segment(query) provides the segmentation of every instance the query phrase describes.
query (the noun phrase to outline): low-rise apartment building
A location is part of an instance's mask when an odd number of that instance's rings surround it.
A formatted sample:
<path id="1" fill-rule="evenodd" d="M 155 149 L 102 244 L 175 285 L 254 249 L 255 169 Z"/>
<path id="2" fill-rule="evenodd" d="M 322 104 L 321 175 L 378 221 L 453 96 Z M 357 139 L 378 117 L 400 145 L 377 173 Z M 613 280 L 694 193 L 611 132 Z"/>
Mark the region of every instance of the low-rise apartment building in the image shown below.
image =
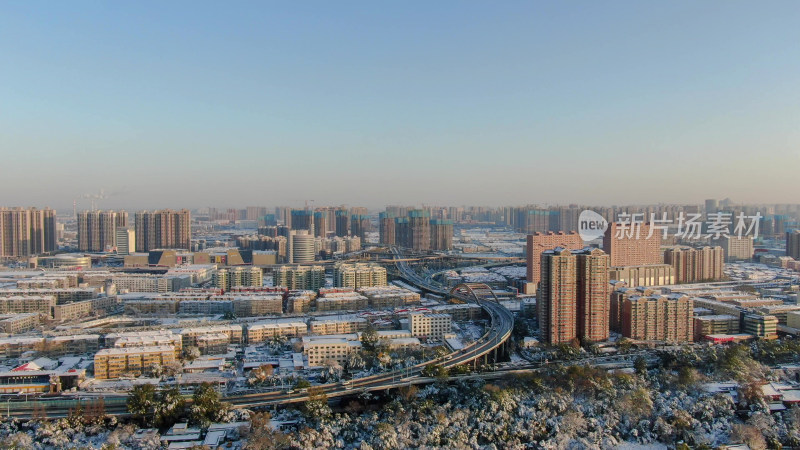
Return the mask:
<path id="1" fill-rule="evenodd" d="M 368 304 L 368 298 L 355 292 L 337 292 L 335 293 L 327 293 L 320 297 L 316 301 L 317 311 L 321 312 L 330 311 L 354 311 L 366 309 Z"/>
<path id="2" fill-rule="evenodd" d="M 274 337 L 297 337 L 306 335 L 308 332 L 308 324 L 297 319 L 288 319 L 286 320 L 277 320 L 261 322 L 249 325 L 247 328 L 247 334 L 248 344 L 254 344 L 264 342 Z"/>
<path id="3" fill-rule="evenodd" d="M 174 348 L 176 358 L 180 356 L 182 349 L 182 337 L 178 334 L 164 334 L 162 335 L 129 335 L 118 338 L 114 342 L 114 348 L 120 348 L 143 347 L 157 347 L 170 346 Z"/>
<path id="4" fill-rule="evenodd" d="M 720 334 L 736 334 L 740 333 L 740 321 L 738 316 L 726 315 L 706 315 L 694 317 L 695 340 L 700 340 L 706 336 Z"/>
<path id="5" fill-rule="evenodd" d="M 366 330 L 369 324 L 365 318 L 354 315 L 338 315 L 336 316 L 319 316 L 312 319 L 309 324 L 310 333 L 318 335 L 327 335 L 351 333 L 356 333 Z"/>
<path id="6" fill-rule="evenodd" d="M 95 353 L 99 350 L 100 344 L 100 335 L 94 334 L 81 334 L 83 335 L 59 336 L 45 339 L 45 341 L 43 353 L 52 356 L 77 355 L 89 353 Z"/>
<path id="7" fill-rule="evenodd" d="M 132 347 L 118 348 L 109 348 L 100 350 L 95 354 L 94 362 L 95 379 L 114 379 L 124 375 L 139 376 L 152 367 L 156 365 L 164 366 L 175 361 L 175 351 L 174 346 L 165 346 Z"/>
<path id="8" fill-rule="evenodd" d="M 194 346 L 198 346 L 198 339 L 204 335 L 215 334 L 222 334 L 227 335 L 228 343 L 236 345 L 241 345 L 243 341 L 243 327 L 240 325 L 230 325 L 222 325 L 186 328 L 179 330 L 178 332 L 182 338 L 183 347 Z"/>
<path id="9" fill-rule="evenodd" d="M 348 287 L 356 289 L 364 287 L 379 286 L 385 286 L 387 283 L 387 275 L 386 268 L 373 263 L 358 263 L 354 264 L 338 263 L 333 267 L 333 278 L 334 286 L 339 287 Z"/>
<path id="10" fill-rule="evenodd" d="M 0 314 L 40 313 L 41 314 L 51 315 L 51 308 L 56 306 L 57 300 L 55 295 L 34 295 L 32 296 L 18 296 L 0 297 Z"/>
<path id="11" fill-rule="evenodd" d="M 408 315 L 409 321 L 409 329 L 414 337 L 438 340 L 443 339 L 444 335 L 452 332 L 452 317 L 448 314 L 440 314 L 432 313 L 428 314 L 418 313 L 412 313 Z"/>
<path id="12" fill-rule="evenodd" d="M 286 304 L 286 313 L 291 314 L 301 314 L 309 312 L 313 303 L 317 296 L 314 291 L 302 290 L 304 291 L 293 291 L 289 293 Z"/>
<path id="13" fill-rule="evenodd" d="M 41 315 L 38 313 L 23 313 L 21 314 L 8 314 L 0 315 L 0 332 L 13 335 L 25 332 L 33 329 L 39 326 L 41 322 Z"/>
<path id="14" fill-rule="evenodd" d="M 357 291 L 368 299 L 369 307 L 375 309 L 387 309 L 412 305 L 420 304 L 420 294 L 415 292 L 392 285 L 378 286 L 359 288 Z"/>
<path id="15" fill-rule="evenodd" d="M 777 334 L 778 318 L 772 315 L 754 313 L 744 314 L 744 332 L 755 336 L 761 339 L 777 339 Z"/>
<path id="16" fill-rule="evenodd" d="M 351 353 L 361 350 L 361 341 L 340 337 L 333 338 L 328 337 L 307 336 L 303 338 L 303 353 L 307 358 L 309 367 L 319 367 L 325 365 L 326 361 L 332 360 L 340 364 L 344 364 Z"/>

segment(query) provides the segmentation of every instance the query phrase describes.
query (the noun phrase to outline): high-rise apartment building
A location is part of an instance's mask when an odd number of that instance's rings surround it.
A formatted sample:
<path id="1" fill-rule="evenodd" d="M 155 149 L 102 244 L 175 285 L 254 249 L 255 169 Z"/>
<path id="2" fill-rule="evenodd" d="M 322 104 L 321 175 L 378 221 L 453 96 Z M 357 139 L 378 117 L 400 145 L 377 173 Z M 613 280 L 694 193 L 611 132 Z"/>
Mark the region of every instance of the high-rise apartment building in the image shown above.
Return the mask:
<path id="1" fill-rule="evenodd" d="M 409 212 L 407 217 L 397 218 L 395 224 L 396 238 L 395 240 L 397 245 L 419 251 L 426 251 L 430 249 L 431 241 L 430 212 L 425 210 L 413 210 Z"/>
<path id="2" fill-rule="evenodd" d="M 393 245 L 396 243 L 395 238 L 395 219 L 389 212 L 381 212 L 379 215 L 379 243 L 385 245 Z"/>
<path id="3" fill-rule="evenodd" d="M 116 242 L 117 236 L 116 231 L 118 227 L 126 227 L 128 224 L 128 213 L 124 211 L 84 211 L 77 214 L 78 244 L 79 251 L 98 252 L 109 251 L 116 246 Z"/>
<path id="4" fill-rule="evenodd" d="M 430 229 L 431 243 L 430 248 L 433 250 L 452 250 L 453 246 L 453 220 L 436 219 L 430 220 Z"/>
<path id="5" fill-rule="evenodd" d="M 608 273 L 610 257 L 600 249 L 587 249 L 581 251 L 573 252 L 577 259 L 576 271 L 577 281 L 577 333 L 582 342 L 596 342 L 609 340 L 609 282 Z"/>
<path id="6" fill-rule="evenodd" d="M 656 292 L 653 288 L 641 286 L 637 287 L 622 287 L 614 290 L 610 295 L 610 317 L 609 326 L 610 330 L 618 333 L 622 333 L 622 317 L 623 305 L 626 300 L 632 297 L 651 296 Z"/>
<path id="7" fill-rule="evenodd" d="M 517 231 L 528 234 L 539 233 L 545 233 L 549 231 L 554 231 L 562 229 L 560 222 L 560 212 L 556 210 L 551 210 L 534 207 L 524 207 L 522 208 L 515 208 L 509 213 L 513 216 L 512 222 Z"/>
<path id="8" fill-rule="evenodd" d="M 408 247 L 414 250 L 430 250 L 430 215 L 428 211 L 420 210 L 409 211 L 409 231 L 410 241 Z"/>
<path id="9" fill-rule="evenodd" d="M 311 263 L 315 261 L 315 237 L 306 230 L 290 230 L 287 242 L 287 255 L 288 263 L 293 264 Z"/>
<path id="10" fill-rule="evenodd" d="M 356 236 L 360 238 L 362 242 L 366 242 L 366 233 L 368 230 L 370 225 L 368 216 L 364 215 L 352 215 L 350 222 L 350 233 L 352 236 Z"/>
<path id="11" fill-rule="evenodd" d="M 335 230 L 336 236 L 341 237 L 345 237 L 350 235 L 350 218 L 347 211 L 348 210 L 340 209 L 335 211 Z"/>
<path id="12" fill-rule="evenodd" d="M 540 337 L 544 342 L 554 345 L 568 343 L 577 338 L 584 342 L 607 341 L 609 333 L 609 289 L 608 278 L 609 256 L 599 249 L 568 250 L 562 247 L 542 252 L 540 262 L 541 278 L 537 297 Z"/>
<path id="13" fill-rule="evenodd" d="M 584 244 L 580 236 L 575 232 L 566 233 L 562 232 L 555 233 L 550 232 L 546 233 L 535 233 L 527 236 L 526 257 L 527 269 L 526 274 L 528 283 L 539 283 L 540 279 L 540 270 L 539 266 L 542 252 L 546 250 L 550 250 L 559 247 L 569 250 L 578 250 L 583 248 Z"/>
<path id="14" fill-rule="evenodd" d="M 675 247 L 667 249 L 664 253 L 664 263 L 669 264 L 673 267 L 676 283 L 691 283 L 720 280 L 723 276 L 724 254 L 723 248 L 718 246 L 712 247 L 707 246 L 698 249 L 687 247 Z"/>
<path id="15" fill-rule="evenodd" d="M 744 261 L 749 260 L 753 257 L 754 251 L 753 236 L 740 236 L 733 235 L 728 237 L 721 237 L 718 241 L 724 252 L 726 262 L 737 261 Z"/>
<path id="16" fill-rule="evenodd" d="M 414 209 L 413 207 L 395 206 L 387 206 L 385 210 L 389 215 L 389 216 L 397 218 L 398 217 L 404 217 L 408 215 L 408 212 Z"/>
<path id="17" fill-rule="evenodd" d="M 276 207 L 275 212 L 276 218 L 283 226 L 291 228 L 291 208 L 287 207 Z"/>
<path id="18" fill-rule="evenodd" d="M 541 279 L 538 289 L 537 298 L 538 319 L 541 341 L 553 345 L 572 342 L 577 336 L 577 323 L 576 319 L 577 307 L 576 259 L 569 250 L 559 247 L 552 250 L 542 252 L 540 261 Z"/>
<path id="19" fill-rule="evenodd" d="M 16 258 L 51 252 L 57 250 L 56 229 L 56 214 L 54 210 L 47 208 L 43 209 L 31 208 L 8 208 L 2 207 L 0 211 L 0 258 Z"/>
<path id="20" fill-rule="evenodd" d="M 273 282 L 274 286 L 280 286 L 288 288 L 290 290 L 317 290 L 325 286 L 325 268 L 322 266 L 282 266 L 273 272 Z"/>
<path id="21" fill-rule="evenodd" d="M 622 301 L 621 326 L 623 336 L 633 339 L 675 342 L 691 342 L 694 336 L 693 327 L 693 299 L 687 295 L 672 294 L 668 295 L 632 296 Z"/>
<path id="22" fill-rule="evenodd" d="M 608 226 L 603 239 L 603 249 L 611 257 L 611 266 L 617 267 L 622 266 L 632 266 L 658 264 L 662 264 L 662 254 L 660 248 L 662 241 L 662 231 L 656 227 L 650 232 L 651 224 L 640 223 L 636 224 L 613 222 Z"/>
<path id="23" fill-rule="evenodd" d="M 334 266 L 333 273 L 333 281 L 335 287 L 349 287 L 355 289 L 366 287 L 383 286 L 387 285 L 387 272 L 385 268 L 376 264 L 359 263 L 353 264 L 338 263 Z"/>
<path id="24" fill-rule="evenodd" d="M 30 230 L 30 248 L 32 254 L 38 254 L 52 252 L 58 250 L 56 234 L 56 214 L 55 210 L 48 208 L 43 209 L 31 208 L 29 210 L 31 227 Z"/>
<path id="25" fill-rule="evenodd" d="M 116 232 L 116 240 L 117 254 L 122 255 L 128 255 L 134 251 L 136 247 L 135 231 L 133 227 L 126 226 L 124 227 L 117 227 Z"/>
<path id="26" fill-rule="evenodd" d="M 800 230 L 794 230 L 792 231 L 786 232 L 786 255 L 795 259 L 796 260 L 800 260 Z"/>
<path id="27" fill-rule="evenodd" d="M 135 214 L 135 240 L 137 252 L 144 252 L 154 249 L 167 249 L 172 248 L 191 249 L 191 219 L 189 210 L 184 209 L 179 211 L 170 210 L 146 211 L 140 211 Z"/>
<path id="28" fill-rule="evenodd" d="M 313 215 L 314 228 L 315 232 L 315 236 L 320 237 L 327 237 L 327 212 L 323 211 L 316 211 Z"/>
<path id="29" fill-rule="evenodd" d="M 394 219 L 395 223 L 395 245 L 405 247 L 410 240 L 409 233 L 410 235 L 410 226 L 408 217 L 398 217 Z"/>
<path id="30" fill-rule="evenodd" d="M 351 207 L 350 210 L 350 214 L 353 215 L 368 216 L 369 212 L 367 208 L 365 207 Z"/>
<path id="31" fill-rule="evenodd" d="M 233 267 L 228 269 L 220 269 L 215 272 L 212 279 L 214 287 L 219 288 L 226 292 L 236 287 L 261 287 L 263 284 L 263 272 L 261 268 L 257 267 Z"/>
<path id="32" fill-rule="evenodd" d="M 267 213 L 267 207 L 249 206 L 246 209 L 246 217 L 245 215 L 246 220 L 262 220 Z"/>
<path id="33" fill-rule="evenodd" d="M 291 230 L 311 230 L 314 225 L 314 218 L 312 210 L 291 210 Z"/>

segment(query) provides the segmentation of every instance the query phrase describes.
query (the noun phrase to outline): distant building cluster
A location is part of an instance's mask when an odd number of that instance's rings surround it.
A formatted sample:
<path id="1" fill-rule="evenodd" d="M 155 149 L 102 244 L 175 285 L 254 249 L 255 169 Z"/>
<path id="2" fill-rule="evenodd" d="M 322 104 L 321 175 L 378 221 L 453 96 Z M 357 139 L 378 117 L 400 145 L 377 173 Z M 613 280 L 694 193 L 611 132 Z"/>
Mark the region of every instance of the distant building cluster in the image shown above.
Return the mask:
<path id="1" fill-rule="evenodd" d="M 451 250 L 453 246 L 453 221 L 444 219 L 431 219 L 429 210 L 408 210 L 404 216 L 395 216 L 389 211 L 379 214 L 379 238 L 381 244 L 394 245 L 411 249 L 417 251 L 440 250 Z"/>
<path id="2" fill-rule="evenodd" d="M 31 208 L 12 208 L 0 207 L 0 259 L 26 257 L 45 253 L 54 252 L 57 248 L 56 219 L 56 212 L 48 208 L 43 209 Z"/>
<path id="3" fill-rule="evenodd" d="M 736 317 L 736 321 L 751 323 L 748 329 L 763 337 L 772 329 L 769 317 L 746 317 L 756 311 L 738 310 L 727 304 L 705 318 L 697 318 L 694 308 L 705 300 L 683 292 L 676 285 L 719 281 L 725 278 L 725 261 L 750 260 L 753 256 L 753 239 L 724 238 L 717 240 L 720 245 L 677 245 L 662 238 L 663 227 L 645 222 L 634 228 L 619 222 L 609 222 L 601 240 L 604 253 L 597 249 L 591 251 L 605 254 L 605 265 L 598 263 L 596 273 L 580 268 L 581 257 L 588 265 L 581 238 L 577 233 L 551 232 L 552 227 L 575 222 L 570 219 L 575 211 L 551 211 L 531 209 L 519 216 L 525 220 L 523 227 L 537 230 L 527 237 L 527 283 L 525 291 L 530 293 L 537 287 L 537 303 L 541 340 L 550 343 L 565 343 L 573 340 L 594 341 L 607 339 L 609 330 L 631 339 L 676 342 L 686 342 L 699 338 L 709 331 L 742 331 L 745 327 L 733 327 L 727 317 Z M 591 290 L 581 290 L 580 285 L 590 286 L 598 279 L 609 285 L 608 293 L 590 299 Z M 600 213 L 612 217 L 616 210 L 605 210 Z M 789 251 L 790 234 L 787 234 L 787 255 Z"/>
<path id="4" fill-rule="evenodd" d="M 312 234 L 307 230 L 294 230 L 284 226 L 260 227 L 257 235 L 240 236 L 236 238 L 237 245 L 244 250 L 268 250 L 276 252 L 278 262 L 299 264 L 312 262 L 319 257 L 329 257 L 330 255 L 356 252 L 362 249 L 362 238 L 355 236 L 332 236 L 326 237 Z"/>
<path id="5" fill-rule="evenodd" d="M 375 355 L 395 355 L 407 349 L 443 346 L 456 353 L 490 330 L 483 307 L 474 303 L 449 303 L 444 290 L 465 283 L 487 284 L 502 306 L 539 325 L 539 338 L 528 337 L 524 346 L 585 344 L 626 338 L 641 343 L 723 342 L 776 338 L 778 333 L 800 335 L 800 306 L 789 269 L 800 269 L 800 208 L 788 204 L 754 208 L 725 201 L 694 205 L 595 208 L 609 226 L 595 235 L 560 230 L 580 230 L 579 215 L 584 207 L 388 207 L 376 217 L 361 207 L 304 207 L 139 211 L 87 210 L 56 224 L 55 212 L 47 209 L 0 208 L 0 257 L 8 268 L 0 276 L 0 355 L 8 359 L 3 365 L 22 373 L 1 373 L 0 391 L 8 393 L 57 391 L 66 388 L 115 389 L 131 377 L 177 374 L 167 381 L 183 388 L 209 381 L 230 392 L 254 388 L 247 371 L 270 366 L 281 377 L 309 377 L 302 370 L 357 363 L 364 333 L 377 335 Z M 658 225 L 647 218 L 706 212 L 754 213 L 763 211 L 762 239 L 706 236 L 694 243 L 675 235 L 675 227 Z M 371 257 L 391 258 L 378 244 L 403 247 L 411 260 L 418 260 L 424 276 L 442 285 L 442 293 L 421 294 L 409 279 L 391 279 L 395 269 L 372 262 Z M 620 213 L 641 215 L 646 220 L 634 230 L 615 219 Z M 447 251 L 446 255 L 421 255 L 429 251 Z M 93 370 L 96 380 L 81 383 Z M 711 233 L 706 224 L 700 234 Z"/>
<path id="6" fill-rule="evenodd" d="M 120 255 L 126 255 L 136 252 L 145 252 L 157 249 L 191 249 L 191 213 L 186 209 L 178 211 L 170 210 L 146 211 L 136 212 L 132 224 L 126 211 L 104 211 L 96 210 L 76 212 L 78 250 L 84 252 L 115 252 Z"/>
<path id="7" fill-rule="evenodd" d="M 237 317 L 251 317 L 283 314 L 284 293 L 254 292 L 233 292 L 225 294 L 218 294 L 211 291 L 203 293 L 192 293 L 194 292 L 149 295 L 145 294 L 131 294 L 122 296 L 122 303 L 126 314 L 136 317 L 147 316 L 163 317 L 172 315 L 205 316 L 232 314 Z"/>
<path id="8" fill-rule="evenodd" d="M 84 252 L 109 252 L 117 250 L 118 238 L 123 248 L 122 254 L 127 254 L 136 248 L 135 243 L 135 231 L 132 240 L 130 234 L 131 228 L 128 228 L 128 213 L 124 211 L 82 211 L 77 214 L 77 228 L 78 250 Z"/>
<path id="9" fill-rule="evenodd" d="M 132 269 L 137 268 L 177 268 L 174 270 L 182 270 L 193 271 L 196 266 L 265 266 L 277 264 L 277 256 L 275 252 L 267 251 L 250 251 L 233 248 L 210 248 L 194 252 L 182 250 L 166 249 L 152 250 L 145 253 L 134 253 L 124 256 L 124 267 Z M 190 268 L 176 269 L 180 266 L 187 266 Z"/>
<path id="10" fill-rule="evenodd" d="M 135 248 L 137 252 L 144 252 L 155 249 L 191 249 L 191 214 L 189 210 L 184 209 L 179 211 L 170 210 L 140 211 L 135 214 Z"/>
<path id="11" fill-rule="evenodd" d="M 686 283 L 693 283 L 719 280 L 723 278 L 724 260 L 724 253 L 722 247 L 710 247 L 706 246 L 701 248 L 681 247 L 674 247 L 666 249 L 664 253 L 664 263 L 672 266 L 675 277 L 675 282 L 679 284 Z"/>

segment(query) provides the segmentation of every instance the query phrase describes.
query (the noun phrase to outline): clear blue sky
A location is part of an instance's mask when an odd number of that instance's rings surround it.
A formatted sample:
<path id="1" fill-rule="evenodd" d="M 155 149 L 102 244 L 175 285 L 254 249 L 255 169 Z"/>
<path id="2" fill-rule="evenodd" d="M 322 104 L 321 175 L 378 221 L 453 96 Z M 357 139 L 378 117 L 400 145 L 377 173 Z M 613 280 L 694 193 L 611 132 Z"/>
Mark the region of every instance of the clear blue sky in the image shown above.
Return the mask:
<path id="1" fill-rule="evenodd" d="M 710 196 L 756 202 L 796 202 L 800 159 L 800 1 L 694 1 L 631 2 L 466 2 L 263 2 L 0 2 L 0 205 L 71 206 L 73 199 L 103 188 L 114 195 L 100 206 L 136 208 L 299 204 L 311 198 L 318 204 L 458 204 L 698 202 Z"/>

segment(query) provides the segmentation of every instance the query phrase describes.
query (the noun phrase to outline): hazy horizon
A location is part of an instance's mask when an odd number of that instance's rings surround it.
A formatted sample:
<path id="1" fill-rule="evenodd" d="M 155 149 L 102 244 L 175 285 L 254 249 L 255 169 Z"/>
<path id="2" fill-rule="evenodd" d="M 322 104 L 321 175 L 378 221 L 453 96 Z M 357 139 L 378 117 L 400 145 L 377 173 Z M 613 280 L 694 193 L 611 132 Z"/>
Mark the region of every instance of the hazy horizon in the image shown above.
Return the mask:
<path id="1" fill-rule="evenodd" d="M 598 203 L 583 203 L 579 202 L 559 203 L 531 202 L 511 204 L 446 204 L 414 203 L 397 203 L 377 205 L 356 204 L 348 203 L 322 204 L 311 203 L 307 206 L 311 209 L 326 207 L 365 207 L 372 213 L 383 211 L 388 207 L 438 208 L 443 207 L 481 207 L 494 208 L 536 206 L 546 208 L 564 207 L 574 205 L 585 208 L 626 207 L 637 207 L 661 205 L 692 206 L 703 206 L 704 201 L 696 202 L 665 202 L 643 203 L 618 203 L 614 204 Z M 109 210 L 118 211 L 122 210 L 132 213 L 137 211 L 165 209 L 188 209 L 194 211 L 212 208 L 216 208 L 218 212 L 223 212 L 228 208 L 232 209 L 243 210 L 249 207 L 266 207 L 269 213 L 273 213 L 275 208 L 286 207 L 294 209 L 304 209 L 305 204 L 266 204 L 262 203 L 254 204 L 204 205 L 199 206 L 181 205 L 168 205 L 161 207 L 127 207 L 123 204 L 109 203 L 101 200 L 95 204 L 95 210 Z M 60 207 L 49 205 L 8 204 L 0 207 L 35 207 L 40 208 L 49 207 L 54 209 L 61 215 L 69 214 L 74 210 L 72 205 Z M 800 205 L 800 202 L 777 203 L 773 202 L 742 202 L 731 199 L 732 207 L 749 206 L 755 206 Z M 89 211 L 93 209 L 90 199 L 84 199 L 76 202 L 76 211 Z M 716 199 L 720 201 L 725 199 Z"/>
<path id="2" fill-rule="evenodd" d="M 706 198 L 732 198 L 738 203 L 797 203 L 797 176 L 800 165 L 800 61 L 795 47 L 800 40 L 800 2 L 593 2 L 571 3 L 507 2 L 456 2 L 429 3 L 317 2 L 283 4 L 187 2 L 93 3 L 6 3 L 0 6 L 0 48 L 5 60 L 0 76 L 0 147 L 4 161 L 0 206 L 49 206 L 61 210 L 90 208 L 86 195 L 105 190 L 109 198 L 98 201 L 101 209 L 189 208 L 284 204 L 289 206 L 346 204 L 376 209 L 384 205 L 521 205 L 529 203 L 607 205 L 670 203 L 699 204 Z"/>

